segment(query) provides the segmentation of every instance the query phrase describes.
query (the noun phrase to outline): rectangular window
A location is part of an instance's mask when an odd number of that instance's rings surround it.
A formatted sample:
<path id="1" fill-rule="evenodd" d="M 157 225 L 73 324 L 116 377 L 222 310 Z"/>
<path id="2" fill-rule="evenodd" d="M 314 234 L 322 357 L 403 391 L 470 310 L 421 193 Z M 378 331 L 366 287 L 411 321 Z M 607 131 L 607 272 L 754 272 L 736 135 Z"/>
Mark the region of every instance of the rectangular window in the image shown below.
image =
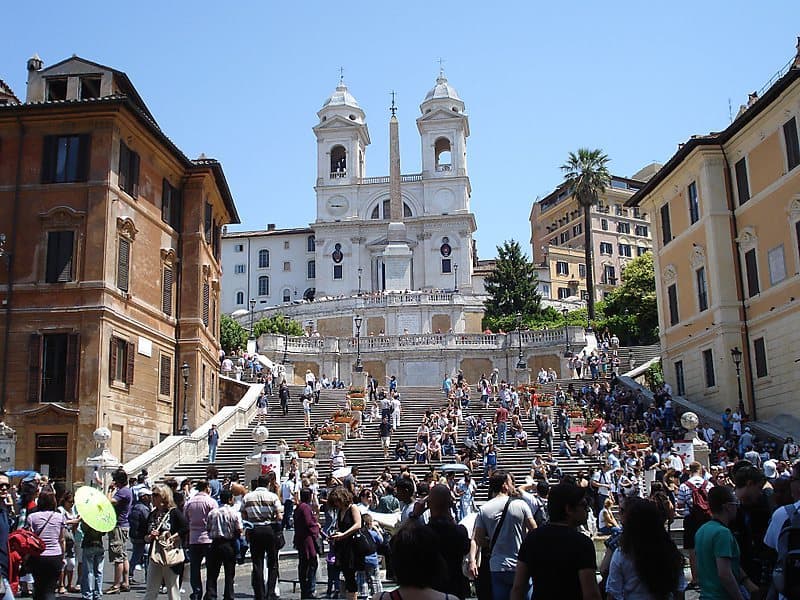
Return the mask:
<path id="1" fill-rule="evenodd" d="M 617 232 L 619 233 L 626 234 L 630 234 L 630 224 L 626 222 L 618 222 L 617 225 Z"/>
<path id="2" fill-rule="evenodd" d="M 584 264 L 578 264 L 579 277 L 581 278 L 585 278 L 586 276 L 586 265 Z"/>
<path id="3" fill-rule="evenodd" d="M 162 292 L 162 312 L 168 316 L 172 315 L 173 280 L 173 271 L 171 267 L 163 267 Z"/>
<path id="4" fill-rule="evenodd" d="M 582 234 L 582 224 L 577 224 L 573 226 L 572 230 L 573 236 L 577 236 L 581 234 Z"/>
<path id="5" fill-rule="evenodd" d="M 111 340 L 109 362 L 109 372 L 110 382 L 123 384 L 129 387 L 133 384 L 134 376 L 135 350 L 133 343 L 117 337 L 112 337 Z"/>
<path id="6" fill-rule="evenodd" d="M 703 360 L 705 379 L 706 388 L 713 388 L 716 384 L 713 354 L 711 349 L 703 350 Z"/>
<path id="7" fill-rule="evenodd" d="M 269 268 L 269 261 L 270 255 L 268 249 L 260 249 L 258 253 L 258 268 Z"/>
<path id="8" fill-rule="evenodd" d="M 124 142 L 120 141 L 120 150 L 118 176 L 118 187 L 134 198 L 138 195 L 138 188 L 140 161 L 138 153 L 130 150 Z"/>
<path id="9" fill-rule="evenodd" d="M 787 155 L 787 164 L 788 170 L 794 169 L 800 162 L 800 143 L 798 140 L 798 131 L 795 117 L 793 117 L 783 125 L 783 129 Z"/>
<path id="10" fill-rule="evenodd" d="M 201 392 L 200 396 L 202 401 L 205 401 L 206 397 L 206 364 L 203 362 L 201 372 Z"/>
<path id="11" fill-rule="evenodd" d="M 342 265 L 334 265 L 333 270 L 333 279 L 336 280 L 341 280 L 343 277 L 343 270 Z"/>
<path id="12" fill-rule="evenodd" d="M 315 260 L 311 260 L 307 261 L 307 278 L 310 279 L 315 279 Z"/>
<path id="13" fill-rule="evenodd" d="M 615 273 L 616 271 L 614 266 L 608 265 L 604 265 L 603 270 L 603 275 L 601 283 L 608 285 L 615 285 L 617 281 Z"/>
<path id="14" fill-rule="evenodd" d="M 635 235 L 642 237 L 647 237 L 649 234 L 648 227 L 643 225 L 636 225 L 635 228 Z"/>
<path id="15" fill-rule="evenodd" d="M 213 238 L 213 206 L 209 203 L 205 203 L 204 220 L 204 235 L 206 244 L 211 245 Z"/>
<path id="16" fill-rule="evenodd" d="M 307 237 L 307 252 L 315 252 L 315 235 L 311 235 Z"/>
<path id="17" fill-rule="evenodd" d="M 244 245 L 242 244 L 237 244 L 235 245 L 234 246 L 234 252 L 240 253 L 244 251 Z"/>
<path id="18" fill-rule="evenodd" d="M 768 376 L 768 369 L 766 353 L 765 339 L 762 337 L 756 339 L 753 341 L 755 364 L 756 378 L 762 378 Z"/>
<path id="19" fill-rule="evenodd" d="M 171 396 L 172 365 L 172 357 L 166 354 L 160 354 L 160 361 L 159 386 L 159 394 L 165 396 Z"/>
<path id="20" fill-rule="evenodd" d="M 258 278 L 258 296 L 269 296 L 269 278 L 266 276 L 262 276 Z"/>
<path id="21" fill-rule="evenodd" d="M 676 325 L 679 321 L 678 301 L 676 284 L 672 284 L 667 288 L 670 319 L 670 325 L 672 326 Z"/>
<path id="22" fill-rule="evenodd" d="M 85 135 L 45 136 L 43 146 L 42 183 L 63 183 L 84 182 L 88 179 L 89 152 L 91 136 Z"/>
<path id="23" fill-rule="evenodd" d="M 660 212 L 662 232 L 662 242 L 665 247 L 672 239 L 670 215 L 669 204 L 665 204 L 660 208 Z"/>
<path id="24" fill-rule="evenodd" d="M 676 391 L 678 396 L 685 396 L 685 383 L 683 363 L 682 361 L 676 361 L 674 364 L 675 371 L 676 385 Z"/>
<path id="25" fill-rule="evenodd" d="M 782 281 L 786 278 L 786 270 L 784 254 L 782 244 L 768 251 L 768 262 L 770 277 L 770 284 L 774 285 Z"/>
<path id="26" fill-rule="evenodd" d="M 98 98 L 101 96 L 101 76 L 85 76 L 80 78 L 80 92 L 79 90 L 80 99 L 84 100 Z"/>
<path id="27" fill-rule="evenodd" d="M 236 264 L 234 268 L 234 273 L 237 274 L 244 274 L 246 271 L 246 265 L 244 264 Z"/>
<path id="28" fill-rule="evenodd" d="M 615 204 L 615 213 L 617 216 L 621 216 L 623 214 L 623 210 L 621 205 L 619 204 Z"/>
<path id="29" fill-rule="evenodd" d="M 557 274 L 565 276 L 569 275 L 569 267 L 567 262 L 557 261 L 556 264 L 556 270 Z"/>
<path id="30" fill-rule="evenodd" d="M 558 244 L 558 237 L 554 237 L 549 241 L 549 245 L 553 245 L 554 246 Z"/>
<path id="31" fill-rule="evenodd" d="M 29 371 L 29 402 L 77 402 L 77 390 L 80 350 L 78 334 L 32 334 L 30 339 L 28 367 Z"/>
<path id="32" fill-rule="evenodd" d="M 708 300 L 706 280 L 704 266 L 696 270 L 696 279 L 698 299 L 698 305 L 700 313 L 708 309 Z"/>
<path id="33" fill-rule="evenodd" d="M 68 83 L 66 77 L 61 77 L 59 78 L 51 78 L 46 80 L 46 97 L 48 102 L 55 101 L 63 101 L 67 99 L 67 87 Z"/>
<path id="34" fill-rule="evenodd" d="M 612 255 L 613 253 L 613 246 L 611 243 L 607 242 L 600 242 L 600 252 L 601 254 Z"/>
<path id="35" fill-rule="evenodd" d="M 204 326 L 208 327 L 209 323 L 210 303 L 210 285 L 208 281 L 203 282 L 202 295 L 202 318 Z"/>
<path id="36" fill-rule="evenodd" d="M 565 299 L 571 296 L 570 289 L 568 288 L 563 287 L 559 287 L 558 290 L 558 299 Z"/>
<path id="37" fill-rule="evenodd" d="M 441 263 L 442 267 L 442 273 L 452 273 L 452 266 L 451 259 L 447 258 L 448 259 L 442 259 Z"/>
<path id="38" fill-rule="evenodd" d="M 632 246 L 628 244 L 620 244 L 618 245 L 619 255 L 622 256 L 627 257 L 631 257 L 632 255 Z"/>
<path id="39" fill-rule="evenodd" d="M 696 182 L 692 181 L 689 185 L 687 189 L 689 208 L 690 224 L 696 223 L 699 219 L 699 207 L 697 187 Z"/>
<path id="40" fill-rule="evenodd" d="M 604 218 L 602 219 L 601 220 L 601 229 L 604 231 L 608 231 L 609 227 L 608 220 Z"/>
<path id="41" fill-rule="evenodd" d="M 166 223 L 176 230 L 180 229 L 181 216 L 182 212 L 182 201 L 180 191 L 171 185 L 167 179 L 163 179 L 162 184 L 162 213 L 161 217 L 163 222 Z"/>
<path id="42" fill-rule="evenodd" d="M 570 233 L 567 231 L 565 231 L 560 234 L 559 239 L 562 244 L 566 242 L 570 239 Z"/>
<path id="43" fill-rule="evenodd" d="M 291 270 L 291 263 L 288 261 L 284 261 L 283 264 L 283 271 L 286 272 L 290 272 Z"/>
<path id="44" fill-rule="evenodd" d="M 746 156 L 735 163 L 735 175 L 738 198 L 738 201 L 740 206 L 750 199 L 750 195 Z"/>
<path id="45" fill-rule="evenodd" d="M 290 249 L 290 242 L 287 240 L 285 240 L 284 243 L 284 249 L 286 250 Z"/>
<path id="46" fill-rule="evenodd" d="M 760 288 L 758 274 L 757 257 L 755 248 L 748 250 L 745 254 L 745 266 L 747 279 L 748 297 L 752 297 L 760 293 Z"/>
<path id="47" fill-rule="evenodd" d="M 638 246 L 637 249 L 637 256 L 641 256 L 649 251 L 649 248 L 645 247 Z"/>
<path id="48" fill-rule="evenodd" d="M 47 283 L 68 282 L 74 280 L 73 270 L 74 238 L 74 231 L 49 231 L 48 236 L 47 255 L 45 281 Z"/>
<path id="49" fill-rule="evenodd" d="M 117 282 L 117 286 L 121 291 L 129 292 L 130 253 L 130 240 L 120 237 L 118 241 Z"/>

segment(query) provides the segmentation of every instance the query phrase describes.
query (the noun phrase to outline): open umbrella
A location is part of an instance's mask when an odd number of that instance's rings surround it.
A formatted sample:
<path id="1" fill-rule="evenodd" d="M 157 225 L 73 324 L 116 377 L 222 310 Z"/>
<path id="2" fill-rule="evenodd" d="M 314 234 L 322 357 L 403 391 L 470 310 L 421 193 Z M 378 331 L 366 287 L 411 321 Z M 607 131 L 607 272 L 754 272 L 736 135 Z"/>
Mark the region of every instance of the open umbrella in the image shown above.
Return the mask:
<path id="1" fill-rule="evenodd" d="M 445 473 L 450 472 L 463 473 L 471 471 L 466 465 L 458 463 L 452 463 L 439 466 L 439 470 Z"/>
<path id="2" fill-rule="evenodd" d="M 76 510 L 84 522 L 94 529 L 100 532 L 108 532 L 114 529 L 117 523 L 117 517 L 116 512 L 110 500 L 98 489 L 87 486 L 81 486 L 75 493 L 74 497 Z"/>

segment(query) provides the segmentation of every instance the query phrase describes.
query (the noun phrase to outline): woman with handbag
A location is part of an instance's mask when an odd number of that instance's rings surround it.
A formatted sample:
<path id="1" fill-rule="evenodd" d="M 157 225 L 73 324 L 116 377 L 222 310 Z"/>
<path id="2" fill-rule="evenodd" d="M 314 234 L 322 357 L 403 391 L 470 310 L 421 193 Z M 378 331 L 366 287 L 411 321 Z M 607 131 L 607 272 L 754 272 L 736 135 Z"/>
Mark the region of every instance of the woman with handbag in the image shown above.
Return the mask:
<path id="1" fill-rule="evenodd" d="M 182 511 L 177 509 L 171 488 L 165 485 L 158 484 L 153 486 L 152 495 L 154 507 L 149 516 L 147 530 L 149 532 L 146 538 L 151 544 L 147 577 L 147 588 L 144 600 L 157 600 L 162 579 L 166 585 L 169 600 L 180 600 L 180 590 L 179 577 L 183 573 L 185 556 L 181 541 L 188 531 L 188 523 Z"/>
<path id="2" fill-rule="evenodd" d="M 345 591 L 347 600 L 356 600 L 358 588 L 356 580 L 356 571 L 364 570 L 364 555 L 359 552 L 358 544 L 362 525 L 361 513 L 353 503 L 353 495 L 343 486 L 338 486 L 329 492 L 328 503 L 337 510 L 337 532 L 331 535 L 330 539 L 334 544 L 336 560 L 336 566 L 340 569 L 345 580 Z"/>
<path id="3" fill-rule="evenodd" d="M 34 579 L 33 600 L 56 600 L 56 589 L 62 569 L 65 544 L 65 520 L 62 514 L 57 511 L 55 494 L 43 491 L 39 496 L 36 505 L 36 511 L 27 516 L 27 528 L 40 537 L 45 544 L 45 550 L 38 556 L 29 558 L 27 562 L 28 570 Z"/>

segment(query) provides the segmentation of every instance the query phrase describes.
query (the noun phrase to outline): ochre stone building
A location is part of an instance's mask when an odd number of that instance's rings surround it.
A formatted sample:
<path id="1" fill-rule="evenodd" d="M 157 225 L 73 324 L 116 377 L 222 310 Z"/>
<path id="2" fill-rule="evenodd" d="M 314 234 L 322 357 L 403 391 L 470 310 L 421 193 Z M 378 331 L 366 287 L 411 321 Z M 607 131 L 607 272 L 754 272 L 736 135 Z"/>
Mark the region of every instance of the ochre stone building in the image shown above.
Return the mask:
<path id="1" fill-rule="evenodd" d="M 75 56 L 44 69 L 38 56 L 28 62 L 27 101 L 0 105 L 0 233 L 5 234 L 0 267 L 0 331 L 2 367 L 0 397 L 6 423 L 18 430 L 16 467 L 48 470 L 54 479 L 69 481 L 82 478 L 82 465 L 94 446 L 92 431 L 102 425 L 112 430 L 111 450 L 124 462 L 181 429 L 185 400 L 189 429 L 204 421 L 218 408 L 217 384 L 221 229 L 239 219 L 220 163 L 209 159 L 189 160 L 163 133 L 125 73 Z M 184 400 L 184 381 L 180 367 L 188 364 L 188 392 Z"/>

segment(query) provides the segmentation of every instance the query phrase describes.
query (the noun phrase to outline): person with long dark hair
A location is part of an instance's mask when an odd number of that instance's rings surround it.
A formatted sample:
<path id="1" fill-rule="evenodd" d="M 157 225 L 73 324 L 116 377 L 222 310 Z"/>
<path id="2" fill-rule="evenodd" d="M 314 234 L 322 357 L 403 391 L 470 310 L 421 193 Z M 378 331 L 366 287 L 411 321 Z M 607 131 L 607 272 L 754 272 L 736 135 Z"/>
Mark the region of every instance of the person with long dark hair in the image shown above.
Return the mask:
<path id="1" fill-rule="evenodd" d="M 664 526 L 664 517 L 657 504 L 649 500 L 630 499 L 622 518 L 623 528 L 619 546 L 612 556 L 609 574 L 606 586 L 607 600 L 669 600 L 683 597 L 687 584 L 683 574 L 684 564 L 684 557 L 673 541 Z"/>
<path id="2" fill-rule="evenodd" d="M 55 600 L 57 586 L 61 572 L 65 546 L 65 520 L 63 515 L 57 511 L 55 494 L 47 492 L 39 495 L 36 506 L 36 511 L 27 516 L 27 527 L 42 539 L 45 544 L 45 549 L 39 556 L 31 557 L 27 562 L 29 570 L 34 579 L 33 600 Z"/>

